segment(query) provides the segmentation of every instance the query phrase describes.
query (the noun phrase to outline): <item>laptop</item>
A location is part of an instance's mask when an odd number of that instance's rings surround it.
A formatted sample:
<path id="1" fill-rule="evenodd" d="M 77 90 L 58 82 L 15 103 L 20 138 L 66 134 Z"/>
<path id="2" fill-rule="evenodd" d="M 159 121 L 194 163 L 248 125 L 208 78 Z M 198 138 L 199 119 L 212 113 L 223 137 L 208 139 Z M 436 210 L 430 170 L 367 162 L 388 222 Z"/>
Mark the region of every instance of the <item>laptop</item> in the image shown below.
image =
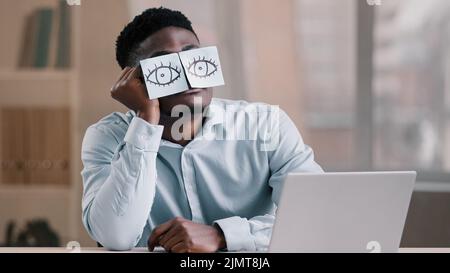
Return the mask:
<path id="1" fill-rule="evenodd" d="M 348 173 L 296 174 L 289 174 L 286 179 L 277 211 L 277 215 L 268 252 L 356 252 L 360 253 L 381 252 L 398 252 L 399 247 L 416 177 L 416 172 L 346 172 Z"/>

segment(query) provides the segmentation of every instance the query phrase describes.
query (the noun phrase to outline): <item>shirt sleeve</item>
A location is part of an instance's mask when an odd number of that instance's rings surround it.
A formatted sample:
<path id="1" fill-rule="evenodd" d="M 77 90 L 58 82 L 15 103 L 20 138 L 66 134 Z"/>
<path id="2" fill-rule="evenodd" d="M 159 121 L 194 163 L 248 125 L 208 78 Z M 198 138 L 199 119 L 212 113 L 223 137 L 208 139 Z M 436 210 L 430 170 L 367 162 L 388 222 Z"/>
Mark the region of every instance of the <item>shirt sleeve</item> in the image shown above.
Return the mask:
<path id="1" fill-rule="evenodd" d="M 112 250 L 127 250 L 133 248 L 139 240 L 148 218 L 155 194 L 157 172 L 156 171 L 156 158 L 164 126 L 152 125 L 138 117 L 134 117 L 131 122 L 122 140 L 117 137 L 123 129 L 116 124 L 99 124 L 89 127 L 83 140 L 82 149 L 82 159 L 84 167 L 81 173 L 83 180 L 83 198 L 82 205 L 83 213 L 82 217 L 83 223 L 91 237 L 105 247 Z"/>
<path id="2" fill-rule="evenodd" d="M 267 152 L 269 165 L 271 173 L 268 183 L 272 190 L 272 200 L 276 206 L 278 205 L 284 181 L 288 173 L 295 172 L 323 172 L 322 168 L 314 161 L 314 154 L 312 149 L 304 143 L 301 136 L 292 120 L 284 112 L 280 110 L 278 119 L 279 123 L 275 123 L 276 127 L 271 126 L 270 131 L 273 133 L 271 143 L 265 147 L 274 147 Z M 249 219 L 237 216 L 218 220 L 214 222 L 221 228 L 224 234 L 228 251 L 264 251 L 268 249 L 275 217 L 276 209 L 273 212 L 263 215 L 256 216 Z M 277 141 L 273 142 L 274 138 Z"/>

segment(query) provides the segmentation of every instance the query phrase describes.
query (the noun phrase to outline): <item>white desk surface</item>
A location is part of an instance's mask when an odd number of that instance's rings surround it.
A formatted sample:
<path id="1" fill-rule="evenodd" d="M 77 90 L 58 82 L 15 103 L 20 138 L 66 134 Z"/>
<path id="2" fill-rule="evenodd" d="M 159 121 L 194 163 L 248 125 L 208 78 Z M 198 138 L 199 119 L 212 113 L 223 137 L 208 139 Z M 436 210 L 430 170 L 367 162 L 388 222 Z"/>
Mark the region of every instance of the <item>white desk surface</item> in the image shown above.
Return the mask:
<path id="1" fill-rule="evenodd" d="M 80 251 L 75 250 L 71 249 L 67 249 L 63 247 L 44 247 L 40 248 L 32 247 L 0 247 L 0 253 L 72 253 L 76 252 L 87 253 L 148 253 L 147 248 L 135 248 L 131 250 L 127 251 L 109 251 L 104 248 L 95 247 L 91 247 L 81 248 Z M 400 248 L 399 253 L 450 253 L 450 248 Z M 156 249 L 156 252 L 163 252 L 163 249 L 159 248 L 160 249 Z"/>

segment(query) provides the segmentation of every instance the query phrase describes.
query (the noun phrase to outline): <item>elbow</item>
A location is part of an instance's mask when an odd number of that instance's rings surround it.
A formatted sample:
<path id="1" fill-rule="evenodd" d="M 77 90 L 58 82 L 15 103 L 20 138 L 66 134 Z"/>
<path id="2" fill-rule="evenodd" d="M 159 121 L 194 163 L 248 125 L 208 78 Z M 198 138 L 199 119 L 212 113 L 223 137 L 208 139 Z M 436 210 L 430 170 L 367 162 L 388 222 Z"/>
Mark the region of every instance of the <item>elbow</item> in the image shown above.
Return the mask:
<path id="1" fill-rule="evenodd" d="M 116 236 L 113 238 L 101 238 L 104 240 L 99 240 L 99 243 L 104 247 L 109 250 L 114 251 L 125 251 L 130 250 L 135 246 L 135 242 L 131 240 L 129 240 L 125 238 L 121 238 L 121 236 Z"/>
<path id="2" fill-rule="evenodd" d="M 100 221 L 102 222 L 94 221 L 96 222 L 88 221 L 91 223 L 85 224 L 86 229 L 93 239 L 99 243 L 104 247 L 109 250 L 116 251 L 126 251 L 131 249 L 135 247 L 141 235 L 137 230 L 129 226 L 122 223 L 118 222 L 109 223 L 105 225 L 106 221 Z"/>
<path id="3" fill-rule="evenodd" d="M 122 229 L 118 230 L 118 229 L 111 226 L 103 229 L 101 233 L 97 233 L 95 237 L 98 242 L 104 247 L 109 250 L 116 251 L 125 251 L 130 250 L 136 246 L 137 240 L 140 236 L 134 232 L 130 232 L 129 230 Z"/>

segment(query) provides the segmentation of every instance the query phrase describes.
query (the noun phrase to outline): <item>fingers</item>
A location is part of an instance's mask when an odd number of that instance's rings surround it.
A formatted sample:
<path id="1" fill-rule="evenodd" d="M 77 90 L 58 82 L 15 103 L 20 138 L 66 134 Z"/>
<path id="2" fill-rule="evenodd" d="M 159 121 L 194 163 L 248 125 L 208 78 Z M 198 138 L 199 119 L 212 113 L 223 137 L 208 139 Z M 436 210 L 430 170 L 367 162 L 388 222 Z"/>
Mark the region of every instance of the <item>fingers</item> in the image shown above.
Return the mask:
<path id="1" fill-rule="evenodd" d="M 163 246 L 166 251 L 170 251 L 172 247 L 181 241 L 185 240 L 187 236 L 185 231 L 184 233 L 183 230 L 180 225 L 176 225 L 176 226 L 172 228 L 165 234 L 162 237 L 159 241 L 159 245 Z"/>
<path id="2" fill-rule="evenodd" d="M 161 246 L 167 251 L 170 252 L 174 252 L 172 249 L 174 246 L 180 243 L 184 243 L 186 241 L 186 237 L 184 235 L 180 234 L 175 234 L 177 235 L 172 236 L 167 242 L 163 244 L 161 242 Z"/>
<path id="3" fill-rule="evenodd" d="M 124 79 L 127 81 L 131 80 L 134 76 L 133 76 L 136 70 L 137 70 L 136 67 L 132 67 L 134 68 L 131 68 L 127 75 L 128 76 Z"/>
<path id="4" fill-rule="evenodd" d="M 141 77 L 141 67 L 139 66 L 136 67 L 135 66 L 130 74 L 129 73 L 128 80 L 129 80 L 133 78 L 138 79 Z"/>
<path id="5" fill-rule="evenodd" d="M 132 67 L 125 67 L 127 68 L 123 69 L 119 78 L 113 86 L 112 85 L 111 91 L 113 91 L 121 84 L 123 80 L 127 78 L 130 72 L 131 68 Z"/>
<path id="6" fill-rule="evenodd" d="M 158 241 L 160 236 L 167 232 L 171 227 L 173 223 L 174 223 L 176 218 L 175 218 L 156 227 L 153 231 L 148 240 L 148 247 L 150 251 L 153 251 L 154 247 L 158 245 Z"/>
<path id="7" fill-rule="evenodd" d="M 124 76 L 122 80 L 124 81 L 128 81 L 130 77 L 135 69 L 135 67 L 133 67 L 129 69 Z"/>
<path id="8" fill-rule="evenodd" d="M 131 69 L 131 67 L 125 67 L 127 68 L 123 69 L 121 74 L 118 80 L 118 82 L 124 79 Z"/>
<path id="9" fill-rule="evenodd" d="M 183 243 L 185 242 L 180 241 L 182 242 L 180 242 L 176 244 L 171 248 L 171 252 L 178 253 L 185 253 L 187 252 L 187 248 L 186 244 Z"/>
<path id="10" fill-rule="evenodd" d="M 164 235 L 160 236 L 158 241 L 159 245 L 163 246 L 163 245 L 173 237 L 179 233 L 181 231 L 179 227 L 175 222 L 171 227 Z"/>

